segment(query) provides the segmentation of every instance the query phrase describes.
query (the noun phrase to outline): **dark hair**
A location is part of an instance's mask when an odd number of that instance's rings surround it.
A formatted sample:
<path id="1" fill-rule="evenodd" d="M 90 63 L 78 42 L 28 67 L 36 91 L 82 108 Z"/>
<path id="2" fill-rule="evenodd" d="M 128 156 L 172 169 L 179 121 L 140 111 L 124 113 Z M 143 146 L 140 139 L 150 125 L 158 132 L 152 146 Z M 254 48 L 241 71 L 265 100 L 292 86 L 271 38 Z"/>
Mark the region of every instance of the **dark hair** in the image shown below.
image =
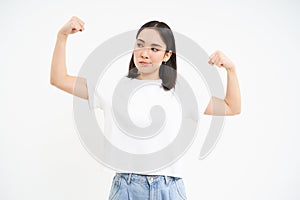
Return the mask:
<path id="1" fill-rule="evenodd" d="M 161 65 L 159 71 L 159 75 L 162 80 L 162 85 L 163 89 L 167 91 L 175 87 L 177 76 L 177 67 L 176 56 L 175 41 L 174 36 L 171 29 L 166 23 L 157 21 L 151 21 L 146 23 L 137 31 L 136 40 L 141 31 L 146 28 L 150 28 L 154 29 L 158 31 L 163 41 L 165 42 L 166 46 L 166 52 L 170 51 L 171 49 L 172 53 L 172 54 L 169 60 L 165 63 Z M 138 70 L 134 64 L 134 60 L 133 58 L 134 56 L 133 53 L 129 64 L 129 69 L 127 77 L 130 78 L 135 78 L 139 75 L 137 74 Z"/>

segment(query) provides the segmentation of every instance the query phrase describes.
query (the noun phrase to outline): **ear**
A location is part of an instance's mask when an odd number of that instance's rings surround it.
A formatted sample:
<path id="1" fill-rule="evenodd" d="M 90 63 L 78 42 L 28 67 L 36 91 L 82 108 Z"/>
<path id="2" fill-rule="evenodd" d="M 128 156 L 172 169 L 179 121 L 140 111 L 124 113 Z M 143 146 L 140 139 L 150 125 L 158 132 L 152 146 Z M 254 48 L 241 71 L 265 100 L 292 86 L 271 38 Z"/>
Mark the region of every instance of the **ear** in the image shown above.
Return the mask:
<path id="1" fill-rule="evenodd" d="M 172 51 L 170 49 L 169 51 L 165 53 L 163 61 L 167 62 L 169 60 L 172 55 Z"/>

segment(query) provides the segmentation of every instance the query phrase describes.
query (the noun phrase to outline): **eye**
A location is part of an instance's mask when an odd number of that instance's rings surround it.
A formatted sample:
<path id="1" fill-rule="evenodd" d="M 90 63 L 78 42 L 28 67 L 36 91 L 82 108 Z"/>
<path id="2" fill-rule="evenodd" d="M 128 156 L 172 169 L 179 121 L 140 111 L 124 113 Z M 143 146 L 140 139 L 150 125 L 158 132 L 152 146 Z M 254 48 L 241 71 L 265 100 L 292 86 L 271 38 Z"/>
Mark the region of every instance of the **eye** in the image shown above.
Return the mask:
<path id="1" fill-rule="evenodd" d="M 151 48 L 151 50 L 155 52 L 159 51 L 159 49 L 155 48 Z"/>
<path id="2" fill-rule="evenodd" d="M 138 43 L 137 42 L 137 47 L 142 47 L 142 44 Z"/>

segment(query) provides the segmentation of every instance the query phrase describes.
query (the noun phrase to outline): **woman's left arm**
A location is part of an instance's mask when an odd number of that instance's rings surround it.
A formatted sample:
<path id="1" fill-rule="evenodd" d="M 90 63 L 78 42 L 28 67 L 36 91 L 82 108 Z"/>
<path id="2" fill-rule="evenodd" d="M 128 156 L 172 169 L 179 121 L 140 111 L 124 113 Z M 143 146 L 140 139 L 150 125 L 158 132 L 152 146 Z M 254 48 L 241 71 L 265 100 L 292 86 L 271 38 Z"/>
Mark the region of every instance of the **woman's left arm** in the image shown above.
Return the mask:
<path id="1" fill-rule="evenodd" d="M 211 55 L 208 62 L 210 64 L 215 65 L 221 68 L 225 68 L 227 72 L 227 87 L 225 100 L 217 97 L 212 96 L 212 97 L 204 113 L 204 114 L 209 115 L 226 116 L 240 114 L 241 110 L 241 98 L 239 85 L 237 76 L 236 71 L 236 67 L 232 61 L 222 52 L 218 50 Z"/>

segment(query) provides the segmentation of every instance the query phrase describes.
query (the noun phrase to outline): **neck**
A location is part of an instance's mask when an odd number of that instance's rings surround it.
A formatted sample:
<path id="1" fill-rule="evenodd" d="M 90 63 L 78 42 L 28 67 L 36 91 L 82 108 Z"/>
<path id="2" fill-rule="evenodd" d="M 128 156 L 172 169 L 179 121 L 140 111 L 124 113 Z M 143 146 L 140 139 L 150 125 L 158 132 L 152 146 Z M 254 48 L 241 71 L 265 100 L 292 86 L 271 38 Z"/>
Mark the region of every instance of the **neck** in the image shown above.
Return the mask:
<path id="1" fill-rule="evenodd" d="M 149 75 L 142 74 L 138 75 L 136 79 L 143 80 L 158 80 L 161 78 L 157 75 Z"/>

